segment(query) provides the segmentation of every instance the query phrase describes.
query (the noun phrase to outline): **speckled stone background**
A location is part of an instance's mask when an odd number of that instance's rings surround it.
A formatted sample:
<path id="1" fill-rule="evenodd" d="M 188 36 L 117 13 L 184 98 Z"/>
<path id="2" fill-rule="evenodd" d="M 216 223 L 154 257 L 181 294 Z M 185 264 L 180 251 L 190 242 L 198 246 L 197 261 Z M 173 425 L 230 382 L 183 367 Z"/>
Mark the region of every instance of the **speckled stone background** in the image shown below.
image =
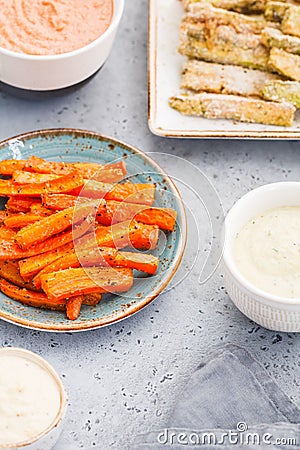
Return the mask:
<path id="1" fill-rule="evenodd" d="M 242 315 L 233 305 L 226 294 L 219 270 L 204 286 L 197 283 L 200 268 L 196 268 L 179 286 L 160 297 L 139 314 L 109 328 L 78 334 L 49 334 L 22 329 L 4 322 L 0 323 L 0 345 L 22 346 L 41 354 L 51 362 L 62 377 L 68 392 L 69 405 L 64 431 L 55 450 L 129 449 L 136 434 L 160 427 L 168 416 L 180 391 L 203 356 L 212 348 L 229 342 L 243 345 L 253 353 L 291 398 L 300 405 L 300 369 L 299 365 L 300 335 L 269 332 L 257 326 Z M 226 212 L 239 197 L 250 189 L 272 181 L 300 180 L 300 154 L 298 142 L 213 141 L 167 140 L 152 136 L 147 126 L 147 0 L 129 0 L 115 47 L 108 62 L 100 73 L 81 89 L 61 97 L 35 101 L 26 100 L 1 92 L 0 115 L 0 139 L 30 130 L 53 127 L 75 127 L 94 130 L 119 138 L 149 152 L 166 152 L 186 158 L 199 167 L 215 185 Z M 188 249 L 184 264 L 189 267 L 193 259 L 192 250 Z"/>

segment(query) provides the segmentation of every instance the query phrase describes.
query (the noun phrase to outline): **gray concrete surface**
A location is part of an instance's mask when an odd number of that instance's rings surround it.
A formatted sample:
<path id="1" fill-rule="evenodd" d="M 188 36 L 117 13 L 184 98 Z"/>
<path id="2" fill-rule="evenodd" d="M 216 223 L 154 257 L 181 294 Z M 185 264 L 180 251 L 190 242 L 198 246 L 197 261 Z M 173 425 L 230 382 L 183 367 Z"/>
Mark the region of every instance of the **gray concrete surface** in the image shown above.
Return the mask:
<path id="1" fill-rule="evenodd" d="M 123 322 L 107 328 L 85 333 L 58 335 L 26 330 L 4 322 L 0 322 L 0 346 L 22 346 L 41 354 L 53 364 L 63 379 L 69 396 L 69 406 L 63 433 L 55 450 L 130 449 L 135 435 L 162 426 L 174 404 L 176 397 L 203 356 L 212 348 L 229 342 L 243 345 L 255 355 L 289 395 L 300 405 L 300 372 L 299 363 L 300 335 L 269 332 L 253 324 L 236 309 L 225 293 L 221 274 L 219 270 L 204 286 L 197 282 L 204 248 L 191 274 L 176 288 L 161 296 L 143 311 Z M 298 142 L 211 141 L 167 140 L 153 136 L 147 128 L 147 0 L 129 0 L 120 32 L 113 52 L 107 64 L 97 76 L 79 90 L 61 97 L 40 101 L 30 101 L 16 98 L 4 92 L 0 92 L 0 138 L 3 139 L 25 131 L 53 127 L 75 127 L 94 130 L 119 138 L 149 152 L 165 152 L 187 158 L 202 170 L 215 185 L 226 211 L 244 193 L 250 189 L 268 182 L 283 180 L 300 180 L 300 155 Z M 189 247 L 184 263 L 188 267 L 193 259 L 193 249 Z M 203 225 L 203 245 L 208 242 L 207 226 Z M 186 193 L 186 203 L 194 202 Z M 171 161 L 164 168 L 171 171 Z"/>

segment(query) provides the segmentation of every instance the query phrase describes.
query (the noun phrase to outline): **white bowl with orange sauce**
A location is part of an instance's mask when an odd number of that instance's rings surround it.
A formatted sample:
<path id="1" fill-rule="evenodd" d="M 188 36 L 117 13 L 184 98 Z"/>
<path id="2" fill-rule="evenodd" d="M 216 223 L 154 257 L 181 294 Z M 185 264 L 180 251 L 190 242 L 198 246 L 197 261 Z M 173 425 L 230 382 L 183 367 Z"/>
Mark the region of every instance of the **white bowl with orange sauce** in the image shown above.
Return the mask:
<path id="1" fill-rule="evenodd" d="M 17 88 L 35 91 L 48 91 L 61 89 L 75 85 L 87 79 L 94 74 L 103 66 L 111 51 L 124 8 L 124 0 L 101 0 L 112 2 L 112 16 L 108 25 L 104 32 L 101 31 L 101 26 L 99 22 L 99 37 L 92 36 L 89 43 L 85 44 L 73 50 L 69 51 L 70 46 L 61 47 L 62 51 L 56 52 L 55 44 L 51 55 L 51 35 L 49 41 L 49 48 L 45 48 L 45 55 L 43 49 L 44 42 L 41 41 L 41 49 L 35 49 L 30 55 L 32 41 L 28 43 L 27 48 L 21 43 L 20 48 L 10 45 L 10 36 L 13 23 L 7 25 L 8 45 L 0 42 L 0 82 L 4 83 Z M 43 2 L 47 8 L 60 3 L 59 0 Z M 23 29 L 19 29 L 15 39 L 21 41 Z M 27 32 L 31 25 L 30 20 L 23 25 Z M 56 13 L 57 27 L 60 27 L 60 15 Z M 81 27 L 77 19 L 74 28 L 81 31 Z M 41 34 L 46 34 L 47 30 L 41 27 Z M 32 34 L 38 33 L 33 24 Z M 44 21 L 42 13 L 37 17 Z M 89 30 L 84 23 L 82 29 Z M 17 24 L 21 19 L 17 17 Z M 30 34 L 27 39 L 30 41 Z M 48 16 L 45 18 L 50 20 Z"/>

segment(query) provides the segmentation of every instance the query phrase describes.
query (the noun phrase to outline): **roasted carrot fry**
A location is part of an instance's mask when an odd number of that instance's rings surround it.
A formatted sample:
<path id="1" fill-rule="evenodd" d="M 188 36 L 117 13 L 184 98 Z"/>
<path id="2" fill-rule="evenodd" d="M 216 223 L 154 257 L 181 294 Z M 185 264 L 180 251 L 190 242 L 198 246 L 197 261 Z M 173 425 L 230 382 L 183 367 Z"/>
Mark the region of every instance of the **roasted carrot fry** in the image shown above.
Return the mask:
<path id="1" fill-rule="evenodd" d="M 44 216 L 48 216 L 53 214 L 53 211 L 48 208 L 44 207 L 42 204 L 38 203 L 39 204 L 33 204 L 30 209 L 30 212 L 37 215 Z"/>
<path id="2" fill-rule="evenodd" d="M 16 243 L 14 238 L 10 238 L 6 237 L 8 238 L 1 238 L 0 241 L 0 261 L 12 260 L 17 259 L 23 258 L 27 256 L 25 252 L 21 250 L 19 246 Z"/>
<path id="3" fill-rule="evenodd" d="M 63 245 L 54 250 L 38 255 L 19 261 L 20 274 L 25 281 L 31 280 L 37 273 L 57 259 L 62 257 L 69 251 L 73 249 L 73 241 Z"/>
<path id="4" fill-rule="evenodd" d="M 14 239 L 16 234 L 16 231 L 6 227 L 5 225 L 0 225 L 0 240 L 3 239 Z"/>
<path id="5" fill-rule="evenodd" d="M 82 167 L 77 170 L 77 164 L 75 164 L 74 167 L 83 178 L 87 181 L 92 178 L 98 181 L 109 183 L 113 183 L 118 182 L 122 180 L 124 175 L 122 170 L 118 168 L 108 168 L 104 167 L 95 172 L 95 170 L 91 171 L 88 167 L 88 170 L 84 170 Z M 13 173 L 12 179 L 15 183 L 20 184 L 29 184 L 42 183 L 50 181 L 59 178 L 61 175 L 50 173 L 38 173 L 22 171 L 17 171 Z M 67 170 L 71 171 L 71 167 Z"/>
<path id="6" fill-rule="evenodd" d="M 77 188 L 77 195 L 79 195 L 90 198 L 104 198 L 108 200 L 126 201 L 126 202 L 143 204 L 151 206 L 154 203 L 155 187 L 153 184 L 135 184 L 131 183 L 117 184 L 113 185 L 113 184 L 98 182 L 99 181 L 90 180 L 79 193 Z"/>
<path id="7" fill-rule="evenodd" d="M 58 178 L 59 176 L 60 175 L 52 174 L 45 174 L 35 173 L 23 171 L 15 171 L 12 176 L 12 179 L 15 183 L 20 184 L 29 184 L 42 183 L 50 181 Z"/>
<path id="8" fill-rule="evenodd" d="M 112 200 L 102 200 L 98 208 L 97 215 L 97 219 L 100 224 L 106 226 L 127 220 L 134 219 L 143 223 L 151 225 L 157 225 L 162 229 L 170 231 L 174 229 L 177 214 L 176 211 L 170 208 L 159 208 L 151 207 L 149 208 L 143 205 L 125 202 L 120 202 Z M 65 194 L 50 194 L 43 196 L 42 200 L 44 205 L 48 208 L 55 210 L 62 210 L 72 206 L 77 203 L 83 203 L 89 200 L 86 198 L 73 196 Z"/>
<path id="9" fill-rule="evenodd" d="M 73 241 L 74 237 L 78 238 L 86 233 L 86 223 L 75 226 L 73 230 L 69 230 L 49 238 L 42 242 L 29 247 L 25 250 L 21 250 L 19 246 L 15 241 L 15 238 L 0 238 L 0 261 L 7 260 L 21 259 L 44 253 L 48 251 L 53 250 L 69 242 Z"/>
<path id="10" fill-rule="evenodd" d="M 75 195 L 63 194 L 47 194 L 42 196 L 42 204 L 46 207 L 55 211 L 60 211 L 71 207 L 76 205 L 78 201 L 78 203 L 84 203 L 90 200 L 88 198 L 73 196 Z"/>
<path id="11" fill-rule="evenodd" d="M 44 218 L 43 216 L 38 216 L 37 214 L 29 213 L 19 213 L 21 214 L 16 214 L 4 220 L 4 223 L 6 227 L 11 228 L 21 228 L 40 220 Z"/>
<path id="12" fill-rule="evenodd" d="M 34 156 L 32 156 L 26 161 L 25 170 L 38 173 L 45 174 L 49 174 L 65 175 L 70 173 L 74 169 L 70 166 L 63 162 L 57 162 L 47 161 L 41 158 Z"/>
<path id="13" fill-rule="evenodd" d="M 10 211 L 17 212 L 28 212 L 30 211 L 32 206 L 35 205 L 39 205 L 41 204 L 41 200 L 36 198 L 24 197 L 20 197 L 14 196 L 16 197 L 10 197 L 7 202 L 6 205 L 6 209 Z"/>
<path id="14" fill-rule="evenodd" d="M 29 170 L 33 172 L 44 174 L 54 174 L 59 175 L 66 174 L 75 169 L 79 172 L 82 177 L 88 179 L 93 178 L 96 180 L 110 183 L 120 181 L 126 173 L 126 165 L 123 161 L 107 165 L 92 163 L 73 163 L 51 162 L 32 156 L 28 161 L 25 167 L 25 170 Z"/>
<path id="15" fill-rule="evenodd" d="M 133 219 L 139 222 L 150 225 L 156 225 L 160 228 L 171 231 L 174 229 L 176 218 L 176 211 L 170 208 L 156 208 L 154 207 L 148 208 L 143 205 L 124 202 L 119 202 L 111 200 L 107 200 L 105 204 L 100 204 L 97 213 L 97 219 L 99 223 L 106 226 L 128 220 Z"/>
<path id="16" fill-rule="evenodd" d="M 72 296 L 90 293 L 106 293 L 111 292 L 118 293 L 127 291 L 132 287 L 133 281 L 132 269 L 118 268 L 90 268 L 86 269 L 78 268 L 73 269 L 69 269 L 54 273 L 43 275 L 41 278 L 42 288 L 48 297 L 49 298 L 59 300 L 71 297 Z"/>
<path id="17" fill-rule="evenodd" d="M 68 174 L 53 180 L 47 182 L 24 185 L 17 184 L 10 180 L 0 180 L 0 196 L 25 196 L 38 197 L 43 194 L 50 193 L 66 193 L 76 188 L 83 186 L 84 182 L 80 175 L 75 171 Z"/>
<path id="18" fill-rule="evenodd" d="M 147 225 L 133 221 L 126 221 L 107 227 L 100 227 L 95 230 L 95 238 L 98 246 L 122 248 L 129 246 L 142 250 L 148 250 L 156 247 L 158 240 L 159 228 L 155 225 Z"/>
<path id="19" fill-rule="evenodd" d="M 84 178 L 88 179 L 92 178 L 98 181 L 103 181 L 103 176 L 101 175 L 101 171 L 104 170 L 111 170 L 111 169 L 120 171 L 122 174 L 121 180 L 126 173 L 126 164 L 123 160 L 119 162 L 106 165 L 96 164 L 98 163 L 77 163 L 73 164 L 73 167 L 81 173 Z M 99 173 L 101 179 L 97 178 Z"/>
<path id="20" fill-rule="evenodd" d="M 79 317 L 81 308 L 82 305 L 84 300 L 84 296 L 83 295 L 80 295 L 69 298 L 66 303 L 66 312 L 68 319 L 72 320 L 76 320 Z"/>
<path id="21" fill-rule="evenodd" d="M 159 261 L 157 257 L 147 254 L 131 252 L 119 252 L 118 250 L 111 248 L 97 248 L 95 249 L 78 251 L 77 253 L 72 249 L 59 258 L 55 259 L 53 262 L 46 266 L 37 274 L 33 280 L 34 284 L 37 288 L 41 288 L 41 278 L 44 274 L 56 272 L 70 268 L 100 266 L 122 267 L 134 269 L 145 272 L 152 275 L 156 273 Z"/>
<path id="22" fill-rule="evenodd" d="M 23 170 L 26 165 L 27 161 L 25 160 L 2 160 L 4 161 L 0 161 L 0 174 L 3 175 L 11 175 L 17 170 Z"/>
<path id="23" fill-rule="evenodd" d="M 65 300 L 48 299 L 46 295 L 40 292 L 34 292 L 14 285 L 3 279 L 0 279 L 0 291 L 9 297 L 22 303 L 27 305 L 36 307 L 41 308 L 53 310 L 65 310 Z"/>
<path id="24" fill-rule="evenodd" d="M 49 216 L 44 218 L 20 230 L 16 236 L 16 240 L 20 247 L 24 249 L 28 248 L 30 246 L 43 241 L 48 238 L 65 230 L 69 227 L 79 222 L 84 222 L 93 223 L 95 212 L 97 209 L 97 203 L 90 202 L 74 208 L 72 207 Z"/>
<path id="25" fill-rule="evenodd" d="M 0 277 L 1 277 L 17 286 L 31 290 L 37 290 L 37 288 L 32 284 L 34 283 L 26 283 L 23 279 L 20 274 L 19 267 L 19 265 L 17 261 L 0 261 Z"/>
<path id="26" fill-rule="evenodd" d="M 148 273 L 148 274 L 153 275 L 156 273 L 158 266 L 159 262 L 158 258 L 152 255 L 134 252 L 118 252 L 116 255 L 115 260 L 113 265 L 121 267 L 126 267 Z"/>

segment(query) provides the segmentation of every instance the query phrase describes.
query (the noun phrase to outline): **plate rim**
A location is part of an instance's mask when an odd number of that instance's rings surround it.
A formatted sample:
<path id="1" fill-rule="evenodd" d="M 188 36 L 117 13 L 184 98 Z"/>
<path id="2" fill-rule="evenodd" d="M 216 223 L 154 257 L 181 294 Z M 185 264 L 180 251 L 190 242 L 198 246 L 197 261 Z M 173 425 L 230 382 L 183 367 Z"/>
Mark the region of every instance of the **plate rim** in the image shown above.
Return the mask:
<path id="1" fill-rule="evenodd" d="M 155 12 L 155 3 L 159 0 L 149 0 L 148 5 L 148 125 L 151 132 L 156 136 L 168 138 L 200 138 L 211 139 L 218 138 L 241 139 L 253 139 L 257 140 L 261 139 L 280 140 L 300 140 L 300 131 L 290 131 L 286 130 L 278 131 L 238 131 L 230 130 L 226 131 L 222 130 L 185 130 L 181 129 L 175 130 L 170 130 L 157 126 L 155 122 L 157 106 L 157 82 L 156 78 L 157 64 L 157 26 L 158 18 Z"/>
<path id="2" fill-rule="evenodd" d="M 132 316 L 147 306 L 158 297 L 169 283 L 175 274 L 182 260 L 186 246 L 188 228 L 186 212 L 183 200 L 178 188 L 170 177 L 158 163 L 144 152 L 136 147 L 123 141 L 95 131 L 75 128 L 53 128 L 30 131 L 13 136 L 4 140 L 0 141 L 0 152 L 13 140 L 27 140 L 34 137 L 42 137 L 51 134 L 57 134 L 62 135 L 66 134 L 83 136 L 96 138 L 100 141 L 106 141 L 124 148 L 141 157 L 149 163 L 159 173 L 165 178 L 171 189 L 176 195 L 181 213 L 182 228 L 179 234 L 179 243 L 175 258 L 175 265 L 170 270 L 165 281 L 161 283 L 155 291 L 144 298 L 141 304 L 132 306 L 126 309 L 121 317 L 108 319 L 101 323 L 101 319 L 90 321 L 90 320 L 85 323 L 76 324 L 76 321 L 72 322 L 67 326 L 63 324 L 56 325 L 52 324 L 41 324 L 40 322 L 16 317 L 12 314 L 3 312 L 0 308 L 0 319 L 21 327 L 33 330 L 60 333 L 89 331 L 105 327 L 124 320 Z M 2 160 L 0 154 L 0 162 Z"/>

